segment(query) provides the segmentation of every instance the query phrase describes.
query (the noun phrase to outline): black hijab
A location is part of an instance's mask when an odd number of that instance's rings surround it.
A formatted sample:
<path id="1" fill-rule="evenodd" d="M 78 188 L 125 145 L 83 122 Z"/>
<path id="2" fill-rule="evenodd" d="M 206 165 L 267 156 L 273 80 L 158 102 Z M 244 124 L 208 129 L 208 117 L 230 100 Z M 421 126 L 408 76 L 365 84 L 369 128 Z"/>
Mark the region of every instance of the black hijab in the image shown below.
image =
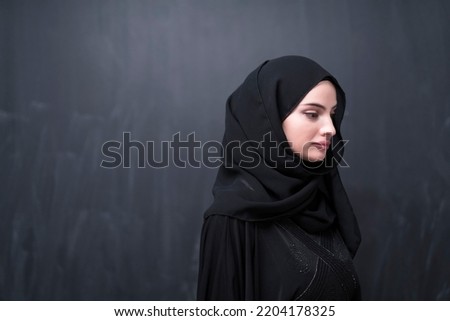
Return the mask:
<path id="1" fill-rule="evenodd" d="M 297 56 L 287 56 L 266 61 L 248 75 L 244 82 L 231 94 L 226 103 L 226 114 L 225 133 L 223 139 L 223 164 L 220 168 L 213 188 L 214 202 L 206 212 L 205 217 L 212 215 L 225 215 L 247 221 L 267 221 L 289 216 L 308 232 L 315 233 L 326 229 L 336 223 L 350 252 L 354 257 L 360 242 L 360 234 L 358 225 L 338 172 L 337 166 L 343 154 L 343 145 L 340 127 L 345 107 L 345 94 L 334 77 L 319 65 L 308 58 Z M 298 104 L 308 92 L 322 80 L 329 80 L 334 84 L 337 96 L 337 109 L 333 120 L 336 132 L 324 161 L 315 163 L 306 162 L 294 154 L 290 148 L 282 128 L 282 122 Z"/>

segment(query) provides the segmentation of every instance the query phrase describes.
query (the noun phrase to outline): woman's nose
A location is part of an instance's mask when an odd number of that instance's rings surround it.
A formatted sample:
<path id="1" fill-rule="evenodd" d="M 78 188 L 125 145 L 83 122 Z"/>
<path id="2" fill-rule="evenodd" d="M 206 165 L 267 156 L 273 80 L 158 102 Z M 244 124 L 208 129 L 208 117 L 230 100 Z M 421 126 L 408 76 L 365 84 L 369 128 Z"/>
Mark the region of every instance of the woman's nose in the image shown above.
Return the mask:
<path id="1" fill-rule="evenodd" d="M 335 135 L 336 134 L 336 130 L 333 124 L 331 117 L 327 117 L 324 121 L 324 122 L 321 128 L 321 135 L 325 136 L 329 136 L 331 137 Z"/>

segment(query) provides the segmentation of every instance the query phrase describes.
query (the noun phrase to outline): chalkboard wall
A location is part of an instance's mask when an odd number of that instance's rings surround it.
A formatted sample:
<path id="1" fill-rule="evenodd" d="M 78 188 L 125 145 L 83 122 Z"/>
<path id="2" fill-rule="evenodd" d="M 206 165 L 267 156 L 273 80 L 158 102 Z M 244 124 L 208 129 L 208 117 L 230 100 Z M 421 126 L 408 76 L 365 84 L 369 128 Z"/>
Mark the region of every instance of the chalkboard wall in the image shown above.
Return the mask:
<path id="1" fill-rule="evenodd" d="M 189 134 L 202 143 L 221 140 L 224 128 L 224 106 L 227 98 L 249 72 L 266 59 L 292 54 L 309 56 L 331 71 L 340 81 L 347 94 L 348 106 L 343 125 L 344 136 L 349 139 L 344 160 L 351 166 L 340 171 L 361 225 L 363 240 L 356 262 L 365 300 L 450 300 L 450 80 L 450 1 L 440 1 L 268 1 L 155 1 L 30 1 L 0 1 L 0 300 L 191 300 L 195 298 L 200 231 L 203 212 L 212 200 L 211 189 L 218 168 L 202 166 L 183 168 L 172 163 L 162 169 L 139 163 L 146 141 L 154 142 L 155 161 L 165 156 L 162 142 L 178 137 L 187 141 Z M 130 166 L 101 167 L 102 161 L 113 162 L 102 152 L 107 142 L 129 146 Z"/>

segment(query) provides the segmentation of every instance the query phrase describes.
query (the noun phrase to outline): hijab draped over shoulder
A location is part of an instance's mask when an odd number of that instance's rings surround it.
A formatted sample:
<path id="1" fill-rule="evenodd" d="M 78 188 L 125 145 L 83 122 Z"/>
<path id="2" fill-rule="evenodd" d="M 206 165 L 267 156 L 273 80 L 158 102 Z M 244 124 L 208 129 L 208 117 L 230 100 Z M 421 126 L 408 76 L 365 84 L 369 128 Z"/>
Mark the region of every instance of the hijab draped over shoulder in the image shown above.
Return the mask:
<path id="1" fill-rule="evenodd" d="M 223 139 L 223 163 L 219 170 L 213 189 L 214 201 L 205 213 L 205 218 L 214 215 L 224 215 L 246 221 L 269 221 L 289 216 L 305 231 L 313 233 L 323 231 L 335 223 L 351 255 L 355 255 L 361 239 L 358 225 L 352 208 L 342 184 L 337 167 L 342 160 L 344 143 L 340 131 L 340 127 L 345 108 L 345 94 L 336 79 L 317 63 L 307 58 L 298 56 L 286 56 L 266 61 L 249 74 L 242 84 L 231 94 L 226 103 L 225 133 Z M 324 161 L 313 163 L 300 159 L 290 148 L 282 128 L 282 123 L 308 92 L 322 80 L 329 80 L 335 85 L 337 99 L 337 107 L 333 121 L 336 131 Z"/>

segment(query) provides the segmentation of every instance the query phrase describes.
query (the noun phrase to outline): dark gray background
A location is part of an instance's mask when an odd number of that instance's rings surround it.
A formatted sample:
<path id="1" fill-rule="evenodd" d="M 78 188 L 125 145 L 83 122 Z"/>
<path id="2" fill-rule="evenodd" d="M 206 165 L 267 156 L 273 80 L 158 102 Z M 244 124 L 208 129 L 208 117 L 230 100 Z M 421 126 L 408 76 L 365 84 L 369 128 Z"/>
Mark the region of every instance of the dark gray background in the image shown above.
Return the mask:
<path id="1" fill-rule="evenodd" d="M 450 238 L 450 152 L 448 140 L 450 133 L 450 1 L 135 1 L 0 1 L 0 35 L 0 299 L 35 299 L 182 300 L 195 298 L 200 230 L 203 212 L 212 200 L 211 189 L 216 173 L 215 169 L 170 167 L 163 169 L 137 168 L 137 152 L 132 151 L 132 168 L 105 169 L 100 167 L 102 144 L 109 140 L 122 140 L 122 132 L 131 132 L 132 140 L 168 140 L 179 131 L 182 138 L 193 131 L 199 141 L 222 140 L 225 100 L 249 72 L 266 59 L 289 54 L 306 55 L 316 60 L 336 76 L 347 93 L 348 107 L 343 126 L 344 137 L 350 139 L 345 157 L 351 168 L 340 170 L 361 225 L 364 240 L 355 260 L 362 284 L 364 300 L 450 299 Z"/>

